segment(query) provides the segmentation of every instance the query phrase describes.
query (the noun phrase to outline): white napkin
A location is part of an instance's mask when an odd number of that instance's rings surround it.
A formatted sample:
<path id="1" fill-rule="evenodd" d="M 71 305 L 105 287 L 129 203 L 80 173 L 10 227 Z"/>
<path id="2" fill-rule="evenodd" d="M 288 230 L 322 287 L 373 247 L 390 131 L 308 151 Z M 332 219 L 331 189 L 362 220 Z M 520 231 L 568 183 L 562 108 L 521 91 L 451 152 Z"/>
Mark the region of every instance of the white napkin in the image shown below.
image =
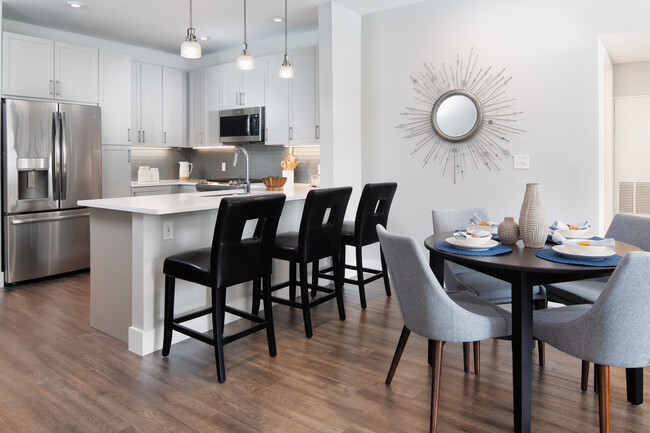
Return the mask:
<path id="1" fill-rule="evenodd" d="M 475 225 L 480 225 L 488 227 L 492 227 L 497 228 L 499 224 L 495 223 L 492 223 L 485 221 L 477 215 L 473 214 L 474 215 L 470 218 L 470 222 Z"/>
<path id="2" fill-rule="evenodd" d="M 559 220 L 555 220 L 553 224 L 549 227 L 550 233 L 554 233 L 558 230 L 570 230 L 569 225 Z M 584 221 L 577 224 L 576 225 L 579 230 L 586 229 L 590 228 L 591 224 L 590 224 L 588 219 Z"/>
<path id="3" fill-rule="evenodd" d="M 468 230 L 466 231 L 458 231 L 454 233 L 454 237 L 457 239 L 464 239 L 473 238 L 475 237 L 480 238 L 491 237 L 492 235 L 488 231 L 480 230 Z M 477 236 L 472 236 L 475 234 Z"/>
<path id="4" fill-rule="evenodd" d="M 615 241 L 613 238 L 609 238 L 601 240 L 568 239 L 563 236 L 556 231 L 552 236 L 552 240 L 557 243 L 566 244 L 578 245 L 580 243 L 584 244 L 588 242 L 588 246 L 615 246 Z"/>

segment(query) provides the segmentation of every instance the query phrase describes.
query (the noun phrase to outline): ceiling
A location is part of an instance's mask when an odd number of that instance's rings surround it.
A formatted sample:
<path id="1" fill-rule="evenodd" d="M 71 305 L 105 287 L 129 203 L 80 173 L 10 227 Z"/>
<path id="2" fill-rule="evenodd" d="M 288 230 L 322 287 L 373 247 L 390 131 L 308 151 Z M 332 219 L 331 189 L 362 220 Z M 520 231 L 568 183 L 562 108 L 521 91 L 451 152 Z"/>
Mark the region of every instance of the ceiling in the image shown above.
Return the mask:
<path id="1" fill-rule="evenodd" d="M 85 5 L 77 10 L 66 5 L 67 0 L 3 0 L 3 18 L 7 19 L 151 48 L 177 54 L 189 26 L 189 0 L 78 0 Z M 200 41 L 204 54 L 226 50 L 243 45 L 243 0 L 193 0 L 193 24 L 197 37 L 210 36 L 210 41 Z M 280 0 L 247 0 L 247 38 L 250 46 L 258 41 L 283 36 L 284 24 L 272 22 L 271 17 L 284 15 L 284 2 Z M 318 29 L 318 6 L 331 0 L 288 0 L 288 33 L 295 34 Z M 362 15 L 418 2 L 424 0 L 335 0 L 341 5 Z"/>
<path id="2" fill-rule="evenodd" d="M 638 31 L 599 35 L 603 43 L 613 64 L 650 61 L 650 30 L 642 30 Z"/>

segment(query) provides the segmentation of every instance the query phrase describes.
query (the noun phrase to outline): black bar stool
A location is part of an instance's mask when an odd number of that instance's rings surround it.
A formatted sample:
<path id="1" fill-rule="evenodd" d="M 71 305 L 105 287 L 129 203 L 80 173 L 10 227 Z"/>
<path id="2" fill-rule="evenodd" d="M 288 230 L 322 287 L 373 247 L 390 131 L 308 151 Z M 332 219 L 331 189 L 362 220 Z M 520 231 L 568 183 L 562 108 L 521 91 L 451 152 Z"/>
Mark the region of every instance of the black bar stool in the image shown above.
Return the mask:
<path id="1" fill-rule="evenodd" d="M 383 277 L 386 295 L 391 297 L 391 291 L 383 253 L 380 246 L 381 270 L 367 268 L 363 268 L 362 247 L 379 242 L 376 225 L 379 224 L 386 228 L 390 209 L 397 186 L 395 182 L 385 183 L 365 184 L 356 213 L 355 221 L 347 221 L 343 222 L 340 252 L 341 266 L 357 271 L 357 279 L 344 278 L 344 282 L 359 286 L 359 292 L 361 307 L 366 308 L 365 284 L 369 283 Z M 347 245 L 355 247 L 356 259 L 356 265 L 349 265 L 345 263 L 345 250 Z M 332 272 L 332 266 L 319 272 L 316 267 L 313 271 L 319 277 L 332 280 L 333 276 L 325 273 Z M 364 279 L 364 272 L 372 275 Z"/>
<path id="2" fill-rule="evenodd" d="M 165 291 L 163 356 L 169 355 L 171 345 L 172 331 L 177 331 L 211 345 L 215 347 L 215 351 L 218 381 L 222 383 L 226 380 L 225 371 L 223 345 L 239 339 L 259 330 L 266 329 L 270 357 L 274 357 L 276 353 L 270 294 L 270 279 L 272 268 L 272 254 L 278 223 L 286 197 L 282 193 L 267 196 L 251 197 L 233 197 L 223 198 L 220 203 L 211 247 L 191 251 L 170 256 L 165 259 L 163 271 L 165 275 Z M 211 287 L 212 301 L 211 307 L 174 318 L 175 278 Z M 253 281 L 253 291 L 258 292 L 261 278 L 264 286 L 264 318 L 225 305 L 227 287 L 249 281 Z M 223 337 L 225 311 L 256 323 L 256 325 L 235 334 Z M 181 323 L 212 313 L 213 337 L 209 336 L 186 327 Z M 244 228 L 248 220 L 256 220 L 255 232 L 251 237 L 243 238 Z"/>
<path id="3" fill-rule="evenodd" d="M 316 286 L 308 283 L 307 265 L 323 258 L 332 257 L 334 268 L 342 270 L 339 265 L 339 248 L 342 226 L 347 205 L 352 191 L 351 187 L 334 188 L 311 190 L 306 197 L 299 232 L 291 232 L 281 233 L 277 235 L 273 252 L 273 258 L 289 261 L 290 265 L 290 281 L 271 287 L 272 292 L 289 286 L 290 299 L 271 296 L 272 301 L 278 303 L 302 309 L 306 336 L 311 339 L 312 331 L 310 309 L 336 297 L 340 320 L 345 320 L 342 290 L 342 274 L 338 271 L 334 278 L 334 289 L 327 287 Z M 310 301 L 309 293 L 309 289 L 327 294 Z M 295 301 L 296 286 L 299 282 L 301 291 L 300 302 Z M 253 314 L 256 314 L 259 304 L 259 293 L 253 303 Z M 300 265 L 300 281 L 296 280 L 296 262 Z"/>

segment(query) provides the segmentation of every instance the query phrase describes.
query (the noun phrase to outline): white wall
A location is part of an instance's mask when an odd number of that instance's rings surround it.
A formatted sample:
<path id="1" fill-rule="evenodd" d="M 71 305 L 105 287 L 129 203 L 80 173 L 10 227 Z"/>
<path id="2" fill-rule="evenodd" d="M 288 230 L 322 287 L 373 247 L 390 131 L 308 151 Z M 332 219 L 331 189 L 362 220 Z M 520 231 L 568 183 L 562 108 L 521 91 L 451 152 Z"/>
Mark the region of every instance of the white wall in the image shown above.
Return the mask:
<path id="1" fill-rule="evenodd" d="M 595 227 L 599 227 L 599 139 L 600 135 L 599 82 L 601 63 L 598 48 L 598 35 L 647 28 L 650 14 L 650 2 L 643 0 L 613 2 L 580 0 L 570 1 L 550 0 L 542 4 L 532 2 L 463 0 L 445 3 L 433 0 L 363 17 L 362 44 L 363 182 L 393 179 L 399 184 L 391 213 L 390 224 L 393 230 L 414 236 L 420 241 L 431 233 L 430 209 L 476 206 L 488 206 L 495 221 L 501 221 L 505 215 L 518 218 L 526 182 L 540 182 L 549 219 L 559 218 L 566 221 L 590 219 Z M 449 177 L 442 178 L 440 167 L 422 167 L 423 155 L 409 155 L 414 143 L 403 138 L 403 131 L 395 128 L 403 120 L 399 113 L 415 102 L 409 75 L 421 73 L 423 61 L 436 65 L 454 62 L 458 53 L 466 59 L 472 46 L 482 67 L 506 68 L 507 75 L 514 77 L 506 88 L 509 96 L 516 98 L 516 109 L 524 112 L 522 121 L 516 125 L 528 131 L 509 145 L 512 154 L 530 154 L 530 170 L 513 170 L 511 164 L 503 163 L 501 172 L 469 171 L 465 179 L 454 185 Z"/>
<path id="2" fill-rule="evenodd" d="M 361 16 L 354 12 L 336 3 L 326 3 L 319 6 L 319 84 L 320 118 L 321 186 L 339 186 L 348 185 L 354 187 L 348 208 L 348 218 L 352 218 L 361 193 L 362 148 L 361 125 Z"/>

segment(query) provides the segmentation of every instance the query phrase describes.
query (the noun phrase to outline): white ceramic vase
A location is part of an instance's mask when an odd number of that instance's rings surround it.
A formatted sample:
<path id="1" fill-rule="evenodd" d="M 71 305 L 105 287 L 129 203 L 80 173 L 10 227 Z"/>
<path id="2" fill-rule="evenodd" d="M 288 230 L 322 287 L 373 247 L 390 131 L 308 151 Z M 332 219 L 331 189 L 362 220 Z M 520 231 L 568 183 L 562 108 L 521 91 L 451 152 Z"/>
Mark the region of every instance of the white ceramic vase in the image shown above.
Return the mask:
<path id="1" fill-rule="evenodd" d="M 519 230 L 525 247 L 532 248 L 543 248 L 547 238 L 548 231 L 547 226 L 546 213 L 541 196 L 540 184 L 536 183 L 526 184 L 526 190 L 519 218 Z"/>

